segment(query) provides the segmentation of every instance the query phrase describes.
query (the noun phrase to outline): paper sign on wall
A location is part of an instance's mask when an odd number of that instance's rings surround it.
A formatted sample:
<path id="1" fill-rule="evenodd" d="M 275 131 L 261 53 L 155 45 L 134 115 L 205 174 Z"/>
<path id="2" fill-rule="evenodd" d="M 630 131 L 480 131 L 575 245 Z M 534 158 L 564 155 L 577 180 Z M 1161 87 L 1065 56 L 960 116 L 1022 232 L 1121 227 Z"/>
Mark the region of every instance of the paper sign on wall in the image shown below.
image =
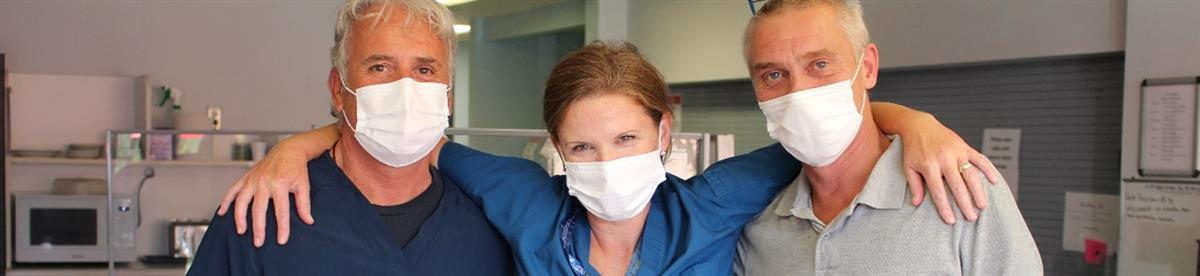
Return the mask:
<path id="1" fill-rule="evenodd" d="M 1200 186 L 1196 185 L 1147 184 L 1139 187 L 1128 186 L 1124 194 L 1124 218 L 1132 222 L 1160 224 L 1182 226 L 1196 226 L 1200 220 L 1200 213 L 1195 209 L 1200 208 Z"/>
<path id="2" fill-rule="evenodd" d="M 1138 168 L 1141 175 L 1149 176 L 1196 177 L 1196 153 L 1194 149 L 1196 145 L 1197 95 L 1197 86 L 1193 78 L 1190 83 L 1152 86 L 1145 86 L 1142 93 L 1141 138 L 1140 156 Z"/>
<path id="3" fill-rule="evenodd" d="M 1115 253 L 1118 239 L 1118 234 L 1120 205 L 1120 196 L 1112 195 L 1072 192 L 1066 192 L 1065 196 L 1062 246 L 1065 251 L 1085 252 L 1088 240 L 1105 243 L 1106 248 L 1105 253 L 1111 255 Z"/>
<path id="4" fill-rule="evenodd" d="M 1019 160 L 1021 133 L 1021 129 L 985 128 L 983 136 L 983 154 L 988 157 L 993 164 L 999 171 L 1009 186 L 1013 194 L 1014 199 L 1018 197 L 1019 179 Z"/>

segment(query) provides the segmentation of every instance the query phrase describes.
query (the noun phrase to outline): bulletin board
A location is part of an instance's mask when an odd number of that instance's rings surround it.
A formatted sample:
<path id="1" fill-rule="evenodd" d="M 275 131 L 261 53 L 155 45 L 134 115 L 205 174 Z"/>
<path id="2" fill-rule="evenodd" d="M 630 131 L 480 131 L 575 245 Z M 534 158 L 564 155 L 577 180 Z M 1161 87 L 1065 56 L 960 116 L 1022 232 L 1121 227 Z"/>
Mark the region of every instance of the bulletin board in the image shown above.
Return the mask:
<path id="1" fill-rule="evenodd" d="M 1185 77 L 1184 78 L 1148 79 L 1143 82 L 1141 94 L 1140 143 L 1138 173 L 1143 177 L 1194 178 L 1200 175 L 1197 159 L 1197 122 L 1197 95 L 1200 90 L 1200 77 Z"/>
<path id="2" fill-rule="evenodd" d="M 1118 258 L 1120 258 L 1119 275 L 1181 275 L 1188 276 L 1197 275 L 1197 268 L 1200 262 L 1200 192 L 1200 184 L 1147 182 L 1127 182 L 1124 188 L 1122 199 L 1121 235 Z"/>
<path id="3" fill-rule="evenodd" d="M 1200 163 L 1197 159 L 1200 148 L 1197 132 L 1200 128 L 1200 95 L 1200 77 L 1181 77 L 1179 78 L 1149 79 L 1142 82 L 1139 123 L 1137 176 L 1123 180 L 1121 199 L 1121 221 L 1118 271 L 1120 275 L 1176 275 L 1195 276 L 1200 266 L 1200 177 Z"/>

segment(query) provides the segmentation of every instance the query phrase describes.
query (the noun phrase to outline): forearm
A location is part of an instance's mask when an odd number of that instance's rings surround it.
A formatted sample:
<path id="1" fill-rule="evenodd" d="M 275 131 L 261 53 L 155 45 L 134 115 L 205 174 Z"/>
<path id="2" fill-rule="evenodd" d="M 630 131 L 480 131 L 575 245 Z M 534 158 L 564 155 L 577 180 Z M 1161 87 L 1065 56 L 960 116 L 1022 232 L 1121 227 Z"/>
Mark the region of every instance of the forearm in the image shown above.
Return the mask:
<path id="1" fill-rule="evenodd" d="M 312 159 L 317 157 L 325 151 L 332 147 L 335 142 L 340 138 L 340 133 L 336 124 L 331 124 L 320 128 L 297 134 L 283 140 L 279 144 L 280 148 L 300 152 L 308 159 Z"/>
<path id="2" fill-rule="evenodd" d="M 878 127 L 886 134 L 897 134 L 904 136 L 911 131 L 918 131 L 920 124 L 913 123 L 923 120 L 935 120 L 931 114 L 906 107 L 898 104 L 885 102 L 872 102 L 871 106 L 874 120 Z"/>

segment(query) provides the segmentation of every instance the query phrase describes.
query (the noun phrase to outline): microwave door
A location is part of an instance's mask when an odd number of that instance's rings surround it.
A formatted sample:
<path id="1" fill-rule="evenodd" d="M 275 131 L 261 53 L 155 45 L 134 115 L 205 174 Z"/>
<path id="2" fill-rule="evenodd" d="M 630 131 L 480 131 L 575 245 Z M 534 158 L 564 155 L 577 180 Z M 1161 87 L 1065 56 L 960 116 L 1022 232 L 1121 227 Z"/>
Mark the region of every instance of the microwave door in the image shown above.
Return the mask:
<path id="1" fill-rule="evenodd" d="M 72 246 L 98 247 L 101 243 L 98 228 L 99 213 L 95 208 L 85 209 L 30 208 L 29 213 L 30 217 L 29 226 L 29 246 L 46 247 Z"/>
<path id="2" fill-rule="evenodd" d="M 14 238 L 13 242 L 14 254 L 14 261 L 20 263 L 51 263 L 106 262 L 108 258 L 107 246 L 107 200 L 102 196 L 25 195 L 16 195 L 14 199 Z"/>

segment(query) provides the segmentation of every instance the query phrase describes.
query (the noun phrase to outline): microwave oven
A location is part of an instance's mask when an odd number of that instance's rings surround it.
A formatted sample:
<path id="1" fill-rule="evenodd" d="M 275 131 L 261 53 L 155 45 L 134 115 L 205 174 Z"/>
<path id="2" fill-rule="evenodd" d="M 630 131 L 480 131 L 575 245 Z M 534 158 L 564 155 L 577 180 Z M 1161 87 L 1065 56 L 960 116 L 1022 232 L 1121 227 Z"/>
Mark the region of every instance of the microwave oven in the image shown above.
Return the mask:
<path id="1" fill-rule="evenodd" d="M 40 194 L 14 194 L 12 200 L 13 226 L 13 259 L 15 263 L 97 263 L 108 262 L 110 242 L 111 241 L 112 261 L 117 262 L 131 262 L 135 260 L 134 247 L 134 235 L 136 228 L 136 206 L 131 198 L 114 196 L 112 223 L 107 224 L 109 207 L 106 195 L 62 195 Z"/>

